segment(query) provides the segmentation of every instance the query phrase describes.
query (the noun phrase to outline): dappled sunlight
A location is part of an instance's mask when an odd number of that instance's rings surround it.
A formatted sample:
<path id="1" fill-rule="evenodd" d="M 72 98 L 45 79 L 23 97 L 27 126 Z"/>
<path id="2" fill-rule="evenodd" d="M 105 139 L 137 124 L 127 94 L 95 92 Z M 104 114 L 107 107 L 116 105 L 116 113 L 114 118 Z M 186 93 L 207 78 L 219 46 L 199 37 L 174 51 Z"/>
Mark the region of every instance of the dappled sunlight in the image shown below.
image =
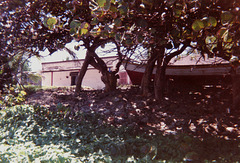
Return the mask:
<path id="1" fill-rule="evenodd" d="M 0 159 L 7 160 L 4 156 L 12 152 L 11 158 L 12 160 L 29 158 L 32 161 L 50 159 L 54 161 L 62 160 L 69 161 L 81 160 L 82 161 L 97 160 L 107 162 L 124 161 L 137 161 L 150 162 L 154 161 L 177 162 L 192 159 L 200 161 L 207 160 L 211 161 L 216 160 L 220 161 L 225 159 L 234 161 L 238 160 L 239 143 L 230 139 L 227 142 L 227 138 L 222 139 L 211 136 L 208 136 L 199 138 L 186 132 L 177 133 L 167 124 L 165 119 L 169 116 L 167 113 L 162 112 L 163 118 L 156 126 L 152 126 L 148 122 L 146 127 L 142 125 L 136 128 L 136 126 L 114 125 L 115 121 L 109 121 L 109 124 L 103 123 L 99 124 L 99 120 L 105 122 L 104 117 L 94 112 L 86 113 L 83 112 L 78 115 L 66 116 L 62 119 L 58 114 L 60 111 L 55 112 L 39 106 L 32 107 L 28 106 L 17 107 L 13 110 L 9 109 L 5 111 L 6 115 L 1 113 L 1 130 L 4 131 L 6 127 L 14 129 L 15 133 L 10 134 L 2 132 L 0 139 L 0 152 L 3 152 Z M 194 132 L 196 126 L 192 121 L 188 122 L 190 131 Z M 206 121 L 202 119 L 198 119 L 196 125 L 204 124 Z M 173 117 L 173 123 L 183 122 L 183 119 L 179 120 Z M 213 123 L 208 125 L 216 129 Z M 152 127 L 160 129 L 155 131 Z M 234 128 L 228 128 L 230 132 Z M 151 129 L 146 130 L 149 125 Z M 4 123 L 9 123 L 5 127 Z M 117 119 L 122 117 L 113 117 Z M 17 114 L 17 117 L 12 117 Z M 28 128 L 27 132 L 24 131 Z"/>
<path id="2" fill-rule="evenodd" d="M 152 133 L 161 131 L 164 135 L 175 134 L 186 132 L 199 137 L 203 137 L 206 135 L 214 135 L 223 138 L 229 137 L 231 139 L 237 139 L 239 136 L 239 131 L 238 118 L 233 115 L 225 105 L 229 104 L 228 96 L 223 98 L 215 98 L 216 101 L 224 102 L 224 106 L 209 102 L 214 99 L 212 91 L 222 96 L 220 91 L 225 91 L 222 86 L 204 85 L 206 86 L 193 88 L 187 94 L 183 94 L 180 88 L 175 95 L 171 95 L 159 104 L 158 105 L 154 99 L 140 97 L 138 88 L 122 90 L 111 93 L 105 93 L 101 91 L 82 91 L 78 97 L 73 96 L 72 91 L 58 89 L 51 91 L 39 92 L 39 95 L 36 94 L 31 97 L 33 101 L 41 104 L 42 101 L 42 105 L 51 109 L 49 110 L 59 110 L 61 115 L 65 113 L 58 108 L 68 108 L 72 111 L 66 115 L 76 115 L 79 113 L 96 113 L 104 118 L 99 123 L 112 125 L 117 127 L 126 126 L 141 130 L 143 132 Z M 209 89 L 217 89 L 218 91 L 208 90 Z M 41 101 L 39 97 L 43 100 Z"/>
<path id="3" fill-rule="evenodd" d="M 214 105 L 210 102 L 215 97 L 209 88 L 201 87 L 193 88 L 184 93 L 179 86 L 179 91 L 175 91 L 175 94 L 171 94 L 164 99 L 159 105 L 153 98 L 142 97 L 139 93 L 139 88 L 134 87 L 130 89 L 118 90 L 111 93 L 106 93 L 102 91 L 93 91 L 87 90 L 80 92 L 79 96 L 75 97 L 71 91 L 58 89 L 41 92 L 40 97 L 37 93 L 29 98 L 29 102 L 33 101 L 42 97 L 42 101 L 38 99 L 39 106 L 47 104 L 49 111 L 45 113 L 50 119 L 52 111 L 60 120 L 66 120 L 75 121 L 82 125 L 82 121 L 86 124 L 92 124 L 97 125 L 97 128 L 90 126 L 86 131 L 90 132 L 93 140 L 100 143 L 106 135 L 110 136 L 111 141 L 116 139 L 112 137 L 118 136 L 117 141 L 115 145 L 103 150 L 101 146 L 102 153 L 109 152 L 112 158 L 117 156 L 117 154 L 124 155 L 129 152 L 130 154 L 139 153 L 133 157 L 144 157 L 151 153 L 155 159 L 168 160 L 174 155 L 181 160 L 193 157 L 197 159 L 204 158 L 209 160 L 214 159 L 227 158 L 226 155 L 234 155 L 232 151 L 238 150 L 238 143 L 233 143 L 239 140 L 240 133 L 239 124 L 239 117 L 226 110 L 225 106 L 229 107 L 229 96 L 220 96 L 214 100 L 224 102 L 224 105 Z M 141 135 L 145 138 L 138 144 L 131 143 L 130 139 L 134 139 Z M 82 144 L 83 140 L 79 137 L 75 140 Z M 226 145 L 225 147 L 217 145 L 220 142 Z M 230 144 L 234 144 L 234 148 L 228 149 Z M 206 152 L 212 152 L 213 156 L 208 156 Z M 148 143 L 154 138 L 154 143 Z M 214 110 L 208 110 L 213 106 Z M 225 91 L 221 87 L 220 91 Z M 78 133 L 72 133 L 73 136 Z M 156 146 L 156 150 L 151 150 L 151 148 L 155 149 Z M 134 140 L 135 143 L 139 140 Z"/>

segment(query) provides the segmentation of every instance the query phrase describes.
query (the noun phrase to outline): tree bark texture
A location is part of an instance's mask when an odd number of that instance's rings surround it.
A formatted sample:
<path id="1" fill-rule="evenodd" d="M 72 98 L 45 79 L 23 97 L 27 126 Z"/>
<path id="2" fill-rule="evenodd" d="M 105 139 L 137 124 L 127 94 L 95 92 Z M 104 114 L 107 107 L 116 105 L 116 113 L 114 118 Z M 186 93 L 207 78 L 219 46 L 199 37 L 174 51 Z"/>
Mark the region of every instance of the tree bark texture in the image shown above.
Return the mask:
<path id="1" fill-rule="evenodd" d="M 98 57 L 94 50 L 93 51 L 90 47 L 87 51 L 85 59 L 81 69 L 77 77 L 76 87 L 75 94 L 76 96 L 81 90 L 82 82 L 87 70 L 89 64 L 90 64 L 96 69 L 100 71 L 102 75 L 101 79 L 105 85 L 105 91 L 108 92 L 116 90 L 118 75 L 115 74 L 119 71 L 119 67 L 118 65 L 117 70 L 112 72 L 108 71 L 107 65 L 106 64 L 102 59 Z"/>
<path id="2" fill-rule="evenodd" d="M 87 70 L 89 63 L 90 65 L 91 58 L 88 54 L 88 52 L 87 52 L 84 62 L 80 71 L 77 77 L 76 84 L 75 95 L 79 95 L 78 94 L 81 90 L 82 82 Z"/>
<path id="3" fill-rule="evenodd" d="M 165 76 L 166 70 L 166 68 L 168 63 L 164 62 L 163 54 L 162 56 L 158 58 L 157 63 L 157 68 L 155 77 L 154 82 L 154 92 L 155 98 L 157 101 L 161 101 L 161 98 L 162 100 L 164 94 L 164 90 L 166 79 L 166 74 Z"/>
<path id="4" fill-rule="evenodd" d="M 141 83 L 141 92 L 143 96 L 148 96 L 151 92 L 151 80 L 153 72 L 155 65 L 155 63 L 157 59 L 157 54 L 152 54 L 150 58 L 147 62 L 145 70 Z"/>
<path id="5" fill-rule="evenodd" d="M 161 54 L 157 61 L 157 68 L 155 77 L 154 82 L 154 88 L 155 98 L 157 101 L 161 101 L 163 97 L 166 84 L 166 69 L 168 65 L 168 64 L 173 57 L 177 56 L 183 52 L 187 47 L 188 45 L 189 47 L 190 41 L 188 40 L 185 42 L 184 42 L 182 47 L 176 51 L 171 53 L 167 55 L 165 53 L 165 48 L 161 48 L 160 52 Z"/>
<path id="6" fill-rule="evenodd" d="M 117 84 L 117 79 L 118 79 L 117 75 L 113 72 L 106 71 L 102 73 L 102 75 L 101 79 L 105 85 L 105 90 L 106 92 L 110 92 L 116 90 Z"/>
<path id="7" fill-rule="evenodd" d="M 110 92 L 116 90 L 118 75 L 115 74 L 119 71 L 115 70 L 117 71 L 109 71 L 107 66 L 105 62 L 99 57 L 97 55 L 95 52 L 96 51 L 91 51 L 89 54 L 95 59 L 91 60 L 90 64 L 100 71 L 102 75 L 101 79 L 105 85 L 105 90 L 106 92 Z M 119 67 L 116 68 L 119 70 Z"/>

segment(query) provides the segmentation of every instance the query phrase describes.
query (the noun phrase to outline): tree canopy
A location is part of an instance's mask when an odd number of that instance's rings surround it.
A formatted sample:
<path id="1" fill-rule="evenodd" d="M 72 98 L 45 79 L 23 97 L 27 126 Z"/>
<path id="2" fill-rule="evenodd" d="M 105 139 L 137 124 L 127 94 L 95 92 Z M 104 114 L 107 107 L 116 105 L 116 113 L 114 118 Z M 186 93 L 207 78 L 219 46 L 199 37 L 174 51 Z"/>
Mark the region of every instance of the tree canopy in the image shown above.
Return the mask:
<path id="1" fill-rule="evenodd" d="M 165 68 L 170 60 L 174 57 L 182 53 L 188 47 L 199 50 L 204 58 L 206 53 L 208 57 L 218 56 L 231 61 L 238 60 L 240 23 L 239 19 L 240 11 L 239 12 L 240 2 L 236 0 L 225 1 L 215 0 L 199 0 L 195 1 L 177 0 L 91 0 L 84 1 L 80 0 L 50 1 L 46 0 L 40 1 L 33 1 L 29 0 L 21 1 L 17 0 L 11 1 L 1 1 L 1 24 L 0 31 L 2 45 L 1 54 L 10 57 L 22 50 L 30 55 L 38 55 L 38 52 L 48 48 L 50 54 L 63 46 L 73 39 L 83 42 L 83 46 L 94 49 L 108 42 L 113 42 L 119 47 L 125 47 L 126 49 L 134 51 L 138 45 L 150 51 L 149 55 L 148 72 L 142 85 L 143 88 L 149 89 L 149 74 L 151 74 L 152 68 L 155 64 L 149 63 L 158 63 L 157 75 L 155 79 L 155 87 L 159 86 L 163 80 Z M 94 53 L 89 53 L 96 60 L 90 64 L 95 64 L 95 67 L 100 67 L 104 70 L 104 62 Z M 155 92 L 159 92 L 162 88 L 159 87 Z"/>
<path id="2" fill-rule="evenodd" d="M 239 30 L 239 2 L 235 0 L 227 1 L 207 1 L 203 0 L 195 1 L 185 1 L 181 0 L 161 1 L 145 0 L 141 1 L 137 0 L 126 1 L 122 0 L 118 1 L 113 0 L 63 1 L 23 1 L 16 0 L 12 1 L 1 1 L 1 39 L 2 43 L 1 54 L 6 53 L 10 55 L 15 50 L 27 49 L 33 55 L 37 55 L 37 52 L 48 48 L 50 52 L 63 47 L 65 43 L 71 41 L 71 36 L 78 40 L 82 39 L 105 38 L 111 38 L 119 42 L 124 46 L 130 46 L 138 44 L 142 44 L 146 46 L 163 45 L 168 49 L 174 48 L 178 48 L 181 43 L 185 39 L 189 39 L 194 42 L 198 43 L 198 49 L 209 54 L 213 53 L 223 57 L 235 52 L 238 50 L 239 38 L 238 34 Z"/>
<path id="3" fill-rule="evenodd" d="M 159 62 L 159 70 L 157 74 L 161 74 L 162 70 L 163 75 L 156 76 L 156 87 L 160 85 L 164 75 L 164 68 L 160 70 L 163 65 L 168 63 L 172 58 L 182 53 L 188 46 L 201 52 L 204 58 L 206 53 L 208 57 L 218 56 L 228 60 L 235 57 L 237 59 L 237 55 L 239 40 L 238 36 L 239 30 L 239 2 L 233 0 L 227 3 L 224 1 L 184 1 L 180 0 L 164 1 L 154 1 L 150 0 L 138 1 L 123 1 L 98 0 L 94 1 L 74 3 L 74 8 L 79 9 L 82 7 L 89 8 L 87 18 L 79 15 L 70 23 L 70 34 L 77 39 L 90 38 L 113 39 L 122 45 L 128 48 L 133 48 L 139 45 L 152 50 L 151 56 L 149 58 L 151 63 Z M 146 75 L 146 84 L 149 85 L 150 75 Z M 173 51 L 167 52 L 166 49 L 172 49 Z M 152 72 L 152 67 L 148 69 Z M 156 92 L 161 92 L 157 88 Z M 154 65 L 153 63 L 150 67 Z"/>

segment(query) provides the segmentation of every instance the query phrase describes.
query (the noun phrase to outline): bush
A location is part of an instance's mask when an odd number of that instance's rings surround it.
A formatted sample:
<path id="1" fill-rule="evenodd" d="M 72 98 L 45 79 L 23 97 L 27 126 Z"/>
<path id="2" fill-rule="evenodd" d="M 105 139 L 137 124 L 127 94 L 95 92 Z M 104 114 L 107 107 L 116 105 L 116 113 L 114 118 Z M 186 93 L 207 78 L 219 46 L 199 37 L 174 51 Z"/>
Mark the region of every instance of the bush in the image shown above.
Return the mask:
<path id="1" fill-rule="evenodd" d="M 42 89 L 42 87 L 41 86 L 33 85 L 25 85 L 24 88 L 26 89 L 24 89 L 28 96 L 29 95 L 30 95 L 37 92 L 37 91 Z"/>
<path id="2" fill-rule="evenodd" d="M 20 104 L 25 101 L 26 93 L 25 91 L 20 89 L 19 87 L 15 86 L 7 86 L 2 90 L 4 90 L 2 94 L 0 91 L 0 108 L 2 109 L 6 107 L 13 106 L 19 104 Z"/>

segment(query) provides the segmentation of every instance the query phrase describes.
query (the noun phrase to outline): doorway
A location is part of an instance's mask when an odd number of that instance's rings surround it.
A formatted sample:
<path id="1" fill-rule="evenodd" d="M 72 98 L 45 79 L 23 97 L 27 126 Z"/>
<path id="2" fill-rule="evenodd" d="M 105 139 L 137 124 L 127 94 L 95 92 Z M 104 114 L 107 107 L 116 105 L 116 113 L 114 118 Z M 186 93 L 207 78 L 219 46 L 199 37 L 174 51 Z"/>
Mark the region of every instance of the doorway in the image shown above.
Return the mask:
<path id="1" fill-rule="evenodd" d="M 72 86 L 76 85 L 76 81 L 78 73 L 79 72 L 70 72 L 71 80 L 71 86 Z"/>

